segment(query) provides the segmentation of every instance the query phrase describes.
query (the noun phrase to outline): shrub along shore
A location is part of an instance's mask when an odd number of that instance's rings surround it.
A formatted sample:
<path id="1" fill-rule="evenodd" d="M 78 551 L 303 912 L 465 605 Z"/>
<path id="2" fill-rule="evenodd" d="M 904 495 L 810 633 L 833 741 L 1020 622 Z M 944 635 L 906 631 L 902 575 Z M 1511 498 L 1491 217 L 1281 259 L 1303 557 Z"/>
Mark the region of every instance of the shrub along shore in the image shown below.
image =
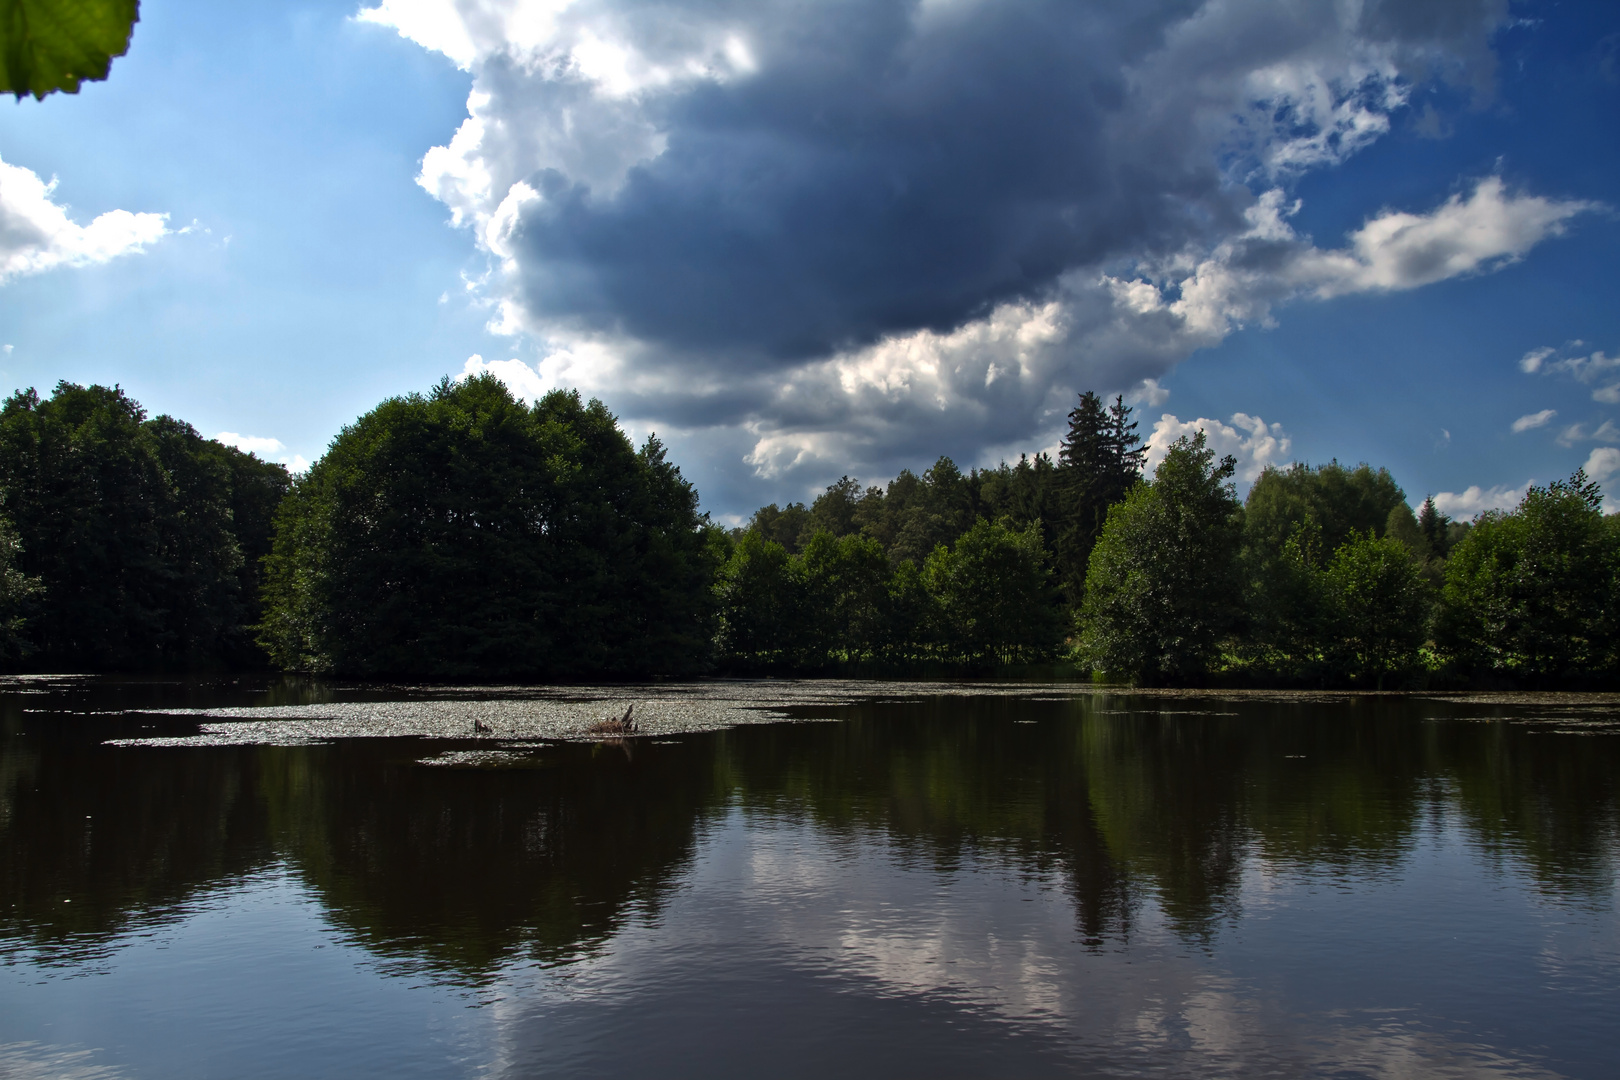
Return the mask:
<path id="1" fill-rule="evenodd" d="M 1601 490 L 1582 474 L 1528 490 L 1517 509 L 1451 522 L 1427 499 L 1416 514 L 1389 472 L 1362 464 L 1268 468 L 1239 503 L 1231 458 L 1217 459 L 1200 434 L 1173 444 L 1151 471 L 1129 406 L 1082 394 L 1059 452 L 965 473 L 943 456 L 920 476 L 906 471 L 881 488 L 842 478 L 809 504 L 767 505 L 733 531 L 713 524 L 655 436 L 635 448 L 603 405 L 559 390 L 528 406 L 488 375 L 389 400 L 345 428 L 304 475 L 201 437 L 188 423 L 147 414 L 118 389 L 60 383 L 49 400 L 22 390 L 0 408 L 0 661 L 13 671 L 183 671 L 270 668 L 364 678 L 557 681 L 683 677 L 707 673 L 857 674 L 984 673 L 1047 663 L 1142 684 L 1319 687 L 1612 686 L 1620 672 L 1620 516 L 1603 516 Z"/>

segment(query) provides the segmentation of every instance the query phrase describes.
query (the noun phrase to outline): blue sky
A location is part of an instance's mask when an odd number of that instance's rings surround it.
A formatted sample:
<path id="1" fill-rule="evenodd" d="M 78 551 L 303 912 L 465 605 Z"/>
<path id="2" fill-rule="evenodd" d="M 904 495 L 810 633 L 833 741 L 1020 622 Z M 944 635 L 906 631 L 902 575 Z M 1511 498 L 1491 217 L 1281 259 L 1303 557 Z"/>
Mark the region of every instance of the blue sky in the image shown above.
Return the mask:
<path id="1" fill-rule="evenodd" d="M 210 4 L 147 0 L 128 55 L 78 95 L 0 104 L 0 374 L 5 390 L 67 381 L 119 383 L 140 401 L 295 465 L 317 458 L 340 427 L 384 398 L 487 367 L 524 395 L 566 385 L 605 399 L 637 437 L 658 430 L 717 516 L 806 495 L 845 472 L 876 482 L 947 452 L 967 466 L 1053 445 L 1079 389 L 1125 393 L 1158 443 L 1201 426 L 1252 475 L 1266 463 L 1333 458 L 1388 465 L 1415 502 L 1431 491 L 1463 517 L 1585 465 L 1620 492 L 1620 16 L 1615 4 L 1429 0 L 1343 5 L 1267 0 L 1086 5 L 936 0 L 882 2 L 494 0 Z"/>

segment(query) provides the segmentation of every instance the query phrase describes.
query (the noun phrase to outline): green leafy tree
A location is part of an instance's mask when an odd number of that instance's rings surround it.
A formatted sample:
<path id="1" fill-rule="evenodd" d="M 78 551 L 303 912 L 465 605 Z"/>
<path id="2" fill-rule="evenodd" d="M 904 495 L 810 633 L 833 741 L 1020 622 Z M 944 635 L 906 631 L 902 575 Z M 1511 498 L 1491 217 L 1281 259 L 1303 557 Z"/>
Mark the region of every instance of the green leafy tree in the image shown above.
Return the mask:
<path id="1" fill-rule="evenodd" d="M 783 545 L 768 539 L 759 531 L 749 530 L 744 533 L 717 575 L 715 589 L 719 607 L 719 641 L 722 654 L 733 664 L 773 666 L 795 663 L 805 653 L 808 598 L 801 575 L 792 557 Z"/>
<path id="2" fill-rule="evenodd" d="M 812 533 L 825 532 L 837 539 L 859 531 L 855 513 L 864 492 L 857 481 L 845 475 L 814 500 L 810 508 L 808 527 Z"/>
<path id="3" fill-rule="evenodd" d="M 1051 656 L 1056 650 L 1061 634 L 1056 602 L 1038 524 L 1016 532 L 1004 522 L 980 521 L 961 535 L 951 547 L 938 546 L 921 569 L 929 591 L 937 598 L 946 647 L 969 663 L 1026 663 Z"/>
<path id="4" fill-rule="evenodd" d="M 1539 681 L 1581 673 L 1612 673 L 1615 578 L 1620 557 L 1615 530 L 1603 520 L 1601 488 L 1578 470 L 1569 480 L 1529 489 L 1513 513 L 1495 511 L 1482 515 L 1449 557 L 1437 626 L 1438 642 L 1460 666 Z"/>
<path id="5" fill-rule="evenodd" d="M 938 545 L 950 543 L 971 527 L 977 517 L 974 494 L 970 480 L 949 457 L 942 456 L 919 478 L 903 473 L 890 488 L 887 506 L 890 521 L 886 530 L 892 539 L 885 547 L 896 561 L 911 560 L 921 564 Z"/>
<path id="6" fill-rule="evenodd" d="M 1404 494 L 1387 471 L 1362 464 L 1350 469 L 1334 461 L 1320 467 L 1297 463 L 1284 468 L 1268 467 L 1255 482 L 1245 503 L 1242 560 L 1250 624 L 1243 651 L 1258 674 L 1289 681 L 1337 681 L 1346 675 L 1330 657 L 1333 611 L 1331 591 L 1322 577 L 1331 554 L 1353 538 L 1367 534 L 1391 535 L 1418 546 L 1420 529 L 1405 502 Z"/>
<path id="7" fill-rule="evenodd" d="M 564 678 L 685 674 L 704 668 L 712 644 L 714 553 L 692 489 L 653 437 L 637 452 L 604 406 L 558 390 L 528 408 L 487 375 L 385 402 L 343 430 L 324 456 L 299 480 L 277 514 L 275 545 L 267 562 L 266 611 L 261 640 L 284 667 L 367 676 Z"/>
<path id="8" fill-rule="evenodd" d="M 38 578 L 26 575 L 16 567 L 22 543 L 10 522 L 0 517 L 0 664 L 15 664 L 34 650 L 25 632 L 28 619 L 34 610 L 43 586 Z"/>
<path id="9" fill-rule="evenodd" d="M 54 91 L 77 93 L 81 82 L 106 79 L 112 59 L 125 54 L 138 14 L 138 0 L 0 0 L 0 93 L 13 93 L 17 99 L 32 94 L 37 100 Z"/>
<path id="10" fill-rule="evenodd" d="M 744 530 L 758 533 L 764 538 L 780 545 L 790 552 L 798 552 L 803 539 L 808 539 L 811 519 L 809 512 L 803 503 L 789 503 L 784 508 L 772 503 L 757 510 Z"/>
<path id="11" fill-rule="evenodd" d="M 1285 468 L 1267 467 L 1252 487 L 1245 503 L 1244 526 L 1245 547 L 1262 561 L 1278 555 L 1297 523 L 1311 516 L 1320 527 L 1325 551 L 1334 551 L 1354 534 L 1371 530 L 1382 536 L 1393 511 L 1405 503 L 1405 495 L 1386 469 L 1373 469 L 1364 463 L 1349 469 L 1335 461 L 1317 467 L 1296 463 Z"/>
<path id="12" fill-rule="evenodd" d="M 806 594 L 814 614 L 813 623 L 804 630 L 820 660 L 835 652 L 847 659 L 860 659 L 874 656 L 884 645 L 893 615 L 889 587 L 894 571 L 886 554 L 875 538 L 852 535 L 837 537 L 826 531 L 816 532 L 799 558 Z"/>
<path id="13" fill-rule="evenodd" d="M 1429 559 L 1433 551 L 1433 547 L 1408 503 L 1402 501 L 1390 510 L 1382 532 L 1382 536 L 1399 541 L 1420 565 Z"/>
<path id="14" fill-rule="evenodd" d="M 939 599 L 930 589 L 921 568 L 912 560 L 904 560 L 897 565 L 889 584 L 889 618 L 881 655 L 890 662 L 911 663 L 937 658 L 944 635 L 944 618 Z"/>
<path id="15" fill-rule="evenodd" d="M 78 670 L 165 669 L 263 663 L 249 629 L 259 616 L 256 592 L 258 567 L 248 557 L 267 549 L 268 511 L 288 488 L 286 470 L 202 437 L 189 425 L 165 416 L 151 419 L 119 389 L 63 383 L 44 401 L 31 389 L 11 396 L 0 411 L 0 489 L 22 545 L 16 568 L 39 580 L 44 591 L 28 629 L 33 665 Z"/>
<path id="16" fill-rule="evenodd" d="M 1140 483 L 1113 510 L 1091 556 L 1080 618 L 1080 652 L 1095 668 L 1150 683 L 1197 678 L 1203 674 L 1240 615 L 1241 579 L 1236 565 L 1243 518 L 1230 480 L 1237 462 L 1230 455 L 1216 462 L 1202 431 L 1171 445 L 1150 483 Z"/>
<path id="17" fill-rule="evenodd" d="M 1328 650 L 1338 674 L 1372 682 L 1382 690 L 1386 679 L 1413 670 L 1419 662 L 1419 650 L 1426 639 L 1431 592 L 1411 551 L 1401 540 L 1387 536 L 1381 539 L 1370 532 L 1354 536 L 1336 550 L 1322 577 L 1330 612 Z"/>
<path id="18" fill-rule="evenodd" d="M 1330 676 L 1325 653 L 1330 631 L 1331 605 L 1323 575 L 1325 559 L 1322 550 L 1321 527 L 1310 513 L 1296 525 L 1277 556 L 1263 561 L 1253 560 L 1246 550 L 1242 562 L 1247 574 L 1247 635 L 1244 644 L 1248 658 L 1260 674 L 1288 681 L 1318 681 Z"/>

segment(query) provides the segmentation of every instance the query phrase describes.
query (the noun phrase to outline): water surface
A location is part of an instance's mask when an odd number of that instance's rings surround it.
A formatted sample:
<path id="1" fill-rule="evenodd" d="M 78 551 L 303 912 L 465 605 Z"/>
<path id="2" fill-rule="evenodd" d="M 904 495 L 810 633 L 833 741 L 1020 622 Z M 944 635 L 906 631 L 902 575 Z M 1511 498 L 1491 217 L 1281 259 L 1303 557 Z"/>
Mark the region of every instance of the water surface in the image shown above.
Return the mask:
<path id="1" fill-rule="evenodd" d="M 1613 900 L 1620 849 L 1620 703 L 1603 697 L 1369 697 L 1099 693 L 1088 687 L 763 682 L 557 690 L 324 686 L 320 684 L 13 679 L 0 686 L 0 1077 L 1055 1076 L 1611 1077 L 1620 1054 L 1620 926 Z M 634 700 L 645 735 L 627 740 L 589 739 L 583 729 Z"/>

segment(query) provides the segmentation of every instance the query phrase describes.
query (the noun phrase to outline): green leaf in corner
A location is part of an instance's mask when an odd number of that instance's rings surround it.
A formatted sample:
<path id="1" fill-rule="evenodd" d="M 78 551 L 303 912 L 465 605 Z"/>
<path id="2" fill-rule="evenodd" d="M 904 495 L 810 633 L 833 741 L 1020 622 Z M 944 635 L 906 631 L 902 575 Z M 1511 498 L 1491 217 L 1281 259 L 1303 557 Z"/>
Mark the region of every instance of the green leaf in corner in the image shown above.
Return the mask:
<path id="1" fill-rule="evenodd" d="M 12 93 L 19 99 L 31 93 L 37 100 L 54 91 L 77 92 L 81 81 L 106 79 L 112 58 L 125 54 L 138 13 L 139 0 L 0 0 L 0 93 Z"/>

